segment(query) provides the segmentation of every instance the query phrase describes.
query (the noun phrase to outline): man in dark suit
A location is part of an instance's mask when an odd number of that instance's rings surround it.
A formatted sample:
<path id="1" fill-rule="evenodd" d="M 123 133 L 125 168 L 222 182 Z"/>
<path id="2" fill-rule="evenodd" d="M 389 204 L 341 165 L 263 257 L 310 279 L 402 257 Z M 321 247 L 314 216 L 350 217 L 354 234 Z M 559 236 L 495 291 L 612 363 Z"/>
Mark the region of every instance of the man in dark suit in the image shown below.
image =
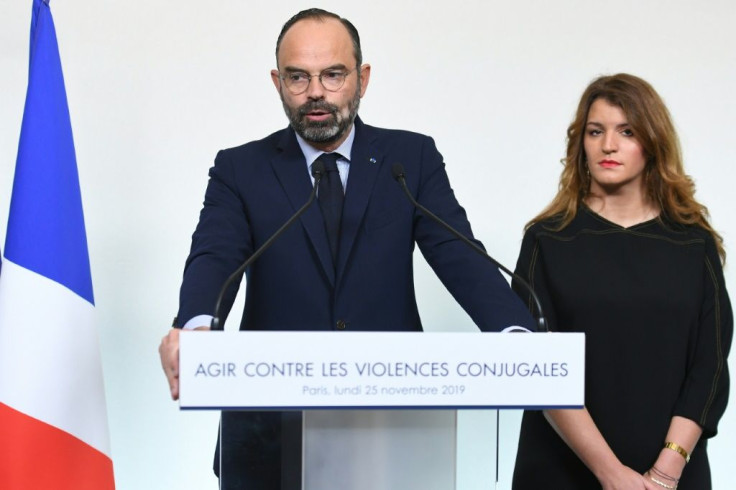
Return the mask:
<path id="1" fill-rule="evenodd" d="M 514 325 L 534 329 L 531 316 L 496 268 L 431 220 L 415 210 L 391 175 L 392 164 L 403 164 L 409 189 L 418 201 L 472 239 L 471 227 L 449 184 L 442 159 L 431 138 L 419 134 L 366 126 L 356 115 L 370 78 L 370 65 L 363 64 L 358 33 L 350 22 L 329 12 L 313 9 L 299 13 L 286 23 L 277 41 L 277 69 L 270 73 L 291 125 L 261 140 L 220 152 L 211 171 L 203 208 L 186 265 L 175 327 L 162 341 L 160 352 L 173 397 L 178 398 L 178 328 L 207 329 L 218 291 L 226 278 L 291 216 L 306 201 L 311 190 L 310 169 L 317 158 L 327 162 L 327 172 L 319 189 L 319 200 L 249 268 L 242 330 L 379 330 L 418 331 L 422 329 L 414 293 L 412 256 L 415 242 L 444 285 L 483 331 L 500 331 Z M 259 488 L 276 488 L 279 445 L 268 442 L 281 439 L 281 414 L 248 413 L 236 422 L 244 435 L 230 449 L 241 448 L 250 468 L 245 475 Z M 226 313 L 230 309 L 237 289 L 233 286 L 224 300 Z M 264 456 L 272 445 L 274 458 Z"/>

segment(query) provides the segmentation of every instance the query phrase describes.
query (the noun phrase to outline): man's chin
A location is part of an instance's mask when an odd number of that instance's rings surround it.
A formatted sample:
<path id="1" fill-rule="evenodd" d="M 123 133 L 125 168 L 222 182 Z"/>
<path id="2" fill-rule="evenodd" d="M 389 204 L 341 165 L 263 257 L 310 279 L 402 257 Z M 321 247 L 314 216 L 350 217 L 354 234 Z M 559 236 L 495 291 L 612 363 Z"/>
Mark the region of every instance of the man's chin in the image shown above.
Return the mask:
<path id="1" fill-rule="evenodd" d="M 330 143 L 339 139 L 341 135 L 340 127 L 325 125 L 309 125 L 309 126 L 301 128 L 298 132 L 305 141 L 312 143 Z"/>

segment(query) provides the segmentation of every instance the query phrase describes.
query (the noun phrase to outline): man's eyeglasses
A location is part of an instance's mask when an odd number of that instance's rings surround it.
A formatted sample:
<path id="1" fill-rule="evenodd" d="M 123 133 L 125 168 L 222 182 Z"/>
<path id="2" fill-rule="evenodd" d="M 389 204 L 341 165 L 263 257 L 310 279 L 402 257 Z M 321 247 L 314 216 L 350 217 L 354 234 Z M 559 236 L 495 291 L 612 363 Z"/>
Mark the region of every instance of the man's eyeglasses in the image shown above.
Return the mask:
<path id="1" fill-rule="evenodd" d="M 356 68 L 350 70 L 338 69 L 325 69 L 318 75 L 311 75 L 305 72 L 297 71 L 290 71 L 284 74 L 279 73 L 279 76 L 288 90 L 294 95 L 300 95 L 307 91 L 312 78 L 318 78 L 325 90 L 335 92 L 342 88 L 346 79 L 352 72 L 356 71 Z"/>

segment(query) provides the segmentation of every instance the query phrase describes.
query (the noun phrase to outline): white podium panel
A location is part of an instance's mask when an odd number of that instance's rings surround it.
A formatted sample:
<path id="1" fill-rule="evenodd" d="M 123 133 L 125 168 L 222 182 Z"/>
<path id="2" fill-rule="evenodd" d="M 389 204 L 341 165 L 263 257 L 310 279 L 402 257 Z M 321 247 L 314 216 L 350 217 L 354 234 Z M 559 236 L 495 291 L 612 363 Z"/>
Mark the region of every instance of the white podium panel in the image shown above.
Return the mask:
<path id="1" fill-rule="evenodd" d="M 455 490 L 456 468 L 456 412 L 445 410 L 408 410 L 374 411 L 313 410 L 304 412 L 303 461 L 303 490 L 343 489 L 360 490 L 395 489 Z"/>
<path id="2" fill-rule="evenodd" d="M 186 409 L 254 409 L 381 408 L 563 408 L 582 407 L 584 403 L 584 335 L 576 333 L 512 334 L 481 333 L 365 332 L 185 332 L 180 336 L 180 407 Z"/>

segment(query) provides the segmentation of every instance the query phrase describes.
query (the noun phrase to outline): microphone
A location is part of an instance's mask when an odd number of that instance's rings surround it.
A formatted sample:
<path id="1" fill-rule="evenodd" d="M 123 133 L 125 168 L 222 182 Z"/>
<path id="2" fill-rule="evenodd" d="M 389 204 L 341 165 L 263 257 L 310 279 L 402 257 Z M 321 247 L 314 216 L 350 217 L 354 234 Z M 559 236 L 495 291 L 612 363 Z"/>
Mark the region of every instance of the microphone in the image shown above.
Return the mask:
<path id="1" fill-rule="evenodd" d="M 392 167 L 392 176 L 401 186 L 409 200 L 413 205 L 427 216 L 440 225 L 493 264 L 499 269 L 521 284 L 531 295 L 534 300 L 538 313 L 538 331 L 548 332 L 547 323 L 543 313 L 540 300 L 529 284 L 521 277 L 508 269 L 492 257 L 484 250 L 418 202 L 414 198 L 407 186 L 405 177 L 406 177 L 403 166 L 399 163 L 395 163 Z"/>
<path id="2" fill-rule="evenodd" d="M 321 180 L 325 173 L 325 167 L 323 162 L 318 159 L 311 165 L 311 172 L 314 179 L 314 183 L 313 188 L 306 203 L 300 208 L 275 232 L 233 273 L 230 275 L 221 288 L 215 305 L 213 318 L 210 326 L 211 330 L 221 330 L 220 321 L 220 316 L 222 301 L 227 290 L 232 283 L 242 275 L 244 271 L 268 249 L 309 207 L 314 201 Z"/>

